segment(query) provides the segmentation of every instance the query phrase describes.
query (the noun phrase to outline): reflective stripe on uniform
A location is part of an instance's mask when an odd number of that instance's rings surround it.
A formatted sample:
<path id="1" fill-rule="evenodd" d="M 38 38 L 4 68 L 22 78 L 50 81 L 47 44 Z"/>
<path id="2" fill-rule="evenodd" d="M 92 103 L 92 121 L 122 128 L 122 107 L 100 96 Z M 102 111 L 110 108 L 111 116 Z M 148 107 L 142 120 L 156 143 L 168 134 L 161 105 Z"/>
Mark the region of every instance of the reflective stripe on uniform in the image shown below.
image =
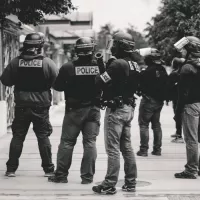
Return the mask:
<path id="1" fill-rule="evenodd" d="M 139 67 L 137 63 L 133 61 L 128 61 L 129 65 L 131 70 L 134 70 L 139 71 Z"/>

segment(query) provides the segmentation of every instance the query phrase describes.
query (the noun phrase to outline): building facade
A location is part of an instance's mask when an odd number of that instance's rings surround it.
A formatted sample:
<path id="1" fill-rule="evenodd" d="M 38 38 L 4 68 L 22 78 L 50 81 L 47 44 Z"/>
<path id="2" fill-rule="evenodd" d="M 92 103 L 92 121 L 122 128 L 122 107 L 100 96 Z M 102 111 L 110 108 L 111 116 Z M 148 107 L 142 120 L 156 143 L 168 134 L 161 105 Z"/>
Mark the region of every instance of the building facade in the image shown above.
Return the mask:
<path id="1" fill-rule="evenodd" d="M 45 16 L 45 22 L 36 27 L 25 25 L 20 25 L 18 20 L 16 16 L 12 15 L 7 17 L 4 24 L 0 24 L 0 75 L 11 60 L 15 57 L 19 55 L 19 49 L 23 44 L 26 34 L 37 31 L 45 33 L 44 55 L 51 58 L 55 62 L 57 67 L 60 68 L 62 65 L 73 57 L 73 48 L 75 43 L 78 38 L 86 36 L 95 38 L 95 33 L 92 29 L 93 25 L 93 13 L 86 13 L 74 12 L 67 15 L 51 15 Z M 0 82 L 0 121 L 4 124 L 0 126 L 0 135 L 5 134 L 8 128 L 11 124 L 13 120 L 14 114 L 14 93 L 13 95 L 14 87 L 4 87 Z M 53 104 L 57 104 L 64 99 L 64 95 L 62 93 L 52 90 L 53 96 Z"/>
<path id="2" fill-rule="evenodd" d="M 0 24 L 0 73 L 1 75 L 3 71 L 11 60 L 15 57 L 19 55 L 20 41 L 20 35 L 24 34 L 25 35 L 28 33 L 32 32 L 35 30 L 33 28 L 25 25 L 21 27 L 17 20 L 16 16 L 12 15 L 8 16 L 4 22 Z M 1 109 L 0 116 L 1 125 L 0 128 L 0 135 L 5 134 L 7 127 L 11 125 L 14 115 L 14 94 L 13 92 L 14 88 L 12 87 L 4 87 L 0 82 L 0 111 Z"/>

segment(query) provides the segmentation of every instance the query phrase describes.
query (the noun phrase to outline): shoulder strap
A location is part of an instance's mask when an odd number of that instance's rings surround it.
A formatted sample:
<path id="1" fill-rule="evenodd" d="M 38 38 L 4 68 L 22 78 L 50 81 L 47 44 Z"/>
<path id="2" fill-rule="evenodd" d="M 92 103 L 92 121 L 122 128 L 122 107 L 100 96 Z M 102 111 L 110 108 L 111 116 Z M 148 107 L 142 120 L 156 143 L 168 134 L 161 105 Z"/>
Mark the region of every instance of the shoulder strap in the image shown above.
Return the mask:
<path id="1" fill-rule="evenodd" d="M 131 71 L 135 71 L 140 72 L 139 66 L 138 66 L 137 62 L 135 62 L 129 59 L 124 58 L 124 60 L 128 63 L 129 67 L 129 68 Z"/>

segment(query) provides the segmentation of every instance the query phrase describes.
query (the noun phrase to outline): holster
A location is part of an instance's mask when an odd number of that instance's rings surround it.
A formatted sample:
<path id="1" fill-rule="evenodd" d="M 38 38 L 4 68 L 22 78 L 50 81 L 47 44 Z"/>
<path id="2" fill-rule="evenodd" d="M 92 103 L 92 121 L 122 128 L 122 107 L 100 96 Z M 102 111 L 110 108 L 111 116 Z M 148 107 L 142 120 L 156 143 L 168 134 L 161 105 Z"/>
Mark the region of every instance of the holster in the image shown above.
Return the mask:
<path id="1" fill-rule="evenodd" d="M 71 100 L 66 100 L 66 111 L 70 111 L 73 110 L 87 107 L 92 105 L 94 103 L 91 101 L 86 101 L 82 102 L 84 101 L 79 101 L 77 100 L 73 101 L 70 99 Z"/>
<path id="2" fill-rule="evenodd" d="M 124 99 L 120 96 L 117 97 L 115 97 L 111 100 L 105 101 L 103 101 L 102 106 L 104 107 L 108 106 L 106 107 L 111 108 L 112 111 L 114 111 L 118 108 L 123 108 L 124 106 L 124 104 L 131 105 L 134 109 L 136 105 L 135 103 L 135 99 L 132 98 Z"/>

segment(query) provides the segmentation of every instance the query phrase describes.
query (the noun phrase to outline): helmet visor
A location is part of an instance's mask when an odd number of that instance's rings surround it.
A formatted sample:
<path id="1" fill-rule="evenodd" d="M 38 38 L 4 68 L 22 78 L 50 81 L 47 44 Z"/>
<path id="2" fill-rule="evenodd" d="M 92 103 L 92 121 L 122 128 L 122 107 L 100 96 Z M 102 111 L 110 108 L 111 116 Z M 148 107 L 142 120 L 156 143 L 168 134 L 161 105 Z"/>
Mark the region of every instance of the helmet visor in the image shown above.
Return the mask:
<path id="1" fill-rule="evenodd" d="M 142 48 L 140 49 L 139 50 L 139 54 L 144 57 L 148 55 L 151 55 L 151 48 Z"/>
<path id="2" fill-rule="evenodd" d="M 179 41 L 174 44 L 174 46 L 178 52 L 182 52 L 181 51 L 189 42 L 189 40 L 185 37 L 183 37 L 183 38 L 179 40 Z"/>
<path id="3" fill-rule="evenodd" d="M 86 55 L 89 55 L 93 53 L 94 49 L 94 44 L 80 44 L 75 46 L 75 50 L 78 56 L 79 55 L 84 55 L 82 56 Z"/>
<path id="4" fill-rule="evenodd" d="M 125 39 L 117 40 L 110 39 L 107 44 L 106 48 L 106 52 L 108 53 L 115 52 L 115 51 L 117 47 L 117 43 L 119 46 L 120 49 L 121 47 L 124 51 L 128 52 L 132 52 L 134 51 L 135 43 L 136 42 L 129 41 Z"/>
<path id="5" fill-rule="evenodd" d="M 140 49 L 139 50 L 139 54 L 144 57 L 147 56 L 157 57 L 161 57 L 161 55 L 159 51 L 157 49 L 153 48 L 142 48 Z"/>

